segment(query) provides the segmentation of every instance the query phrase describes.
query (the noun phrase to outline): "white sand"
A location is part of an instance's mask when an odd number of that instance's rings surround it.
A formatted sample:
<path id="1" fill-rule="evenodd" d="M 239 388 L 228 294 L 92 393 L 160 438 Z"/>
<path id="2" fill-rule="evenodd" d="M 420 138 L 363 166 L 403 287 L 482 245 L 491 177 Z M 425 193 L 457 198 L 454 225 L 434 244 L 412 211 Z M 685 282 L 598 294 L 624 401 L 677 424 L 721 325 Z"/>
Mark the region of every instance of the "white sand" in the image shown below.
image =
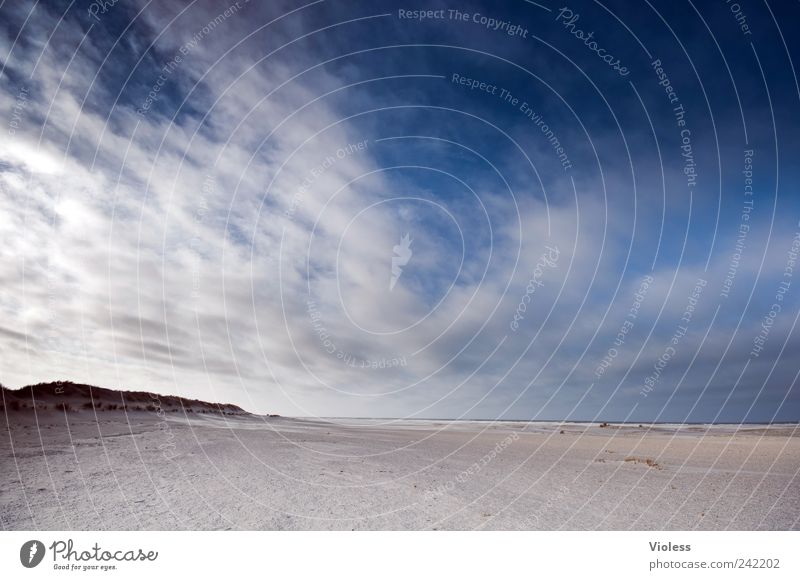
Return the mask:
<path id="1" fill-rule="evenodd" d="M 350 427 L 319 421 L 256 417 L 187 416 L 171 412 L 164 423 L 154 412 L 78 411 L 11 412 L 2 418 L 3 437 L 0 446 L 0 519 L 3 529 L 701 529 L 800 529 L 800 442 L 795 426 L 747 427 L 606 427 L 582 425 L 423 421 L 352 421 Z"/>

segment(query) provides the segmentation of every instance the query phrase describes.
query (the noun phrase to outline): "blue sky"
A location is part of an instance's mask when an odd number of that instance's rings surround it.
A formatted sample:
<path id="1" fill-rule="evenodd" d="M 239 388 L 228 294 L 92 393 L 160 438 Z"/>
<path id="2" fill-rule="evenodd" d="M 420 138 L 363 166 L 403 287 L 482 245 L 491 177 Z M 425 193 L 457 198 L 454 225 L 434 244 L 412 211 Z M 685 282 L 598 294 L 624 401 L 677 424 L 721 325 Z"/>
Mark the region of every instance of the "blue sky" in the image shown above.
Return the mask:
<path id="1" fill-rule="evenodd" d="M 585 2 L 400 3 L 396 2 L 121 2 L 7 3 L 0 6 L 1 108 L 6 119 L 0 153 L 0 281 L 2 383 L 12 387 L 55 378 L 234 402 L 252 410 L 290 415 L 662 421 L 793 421 L 800 420 L 797 252 L 800 229 L 798 182 L 798 45 L 790 27 L 800 14 L 795 3 Z M 397 253 L 407 233 L 411 256 Z"/>

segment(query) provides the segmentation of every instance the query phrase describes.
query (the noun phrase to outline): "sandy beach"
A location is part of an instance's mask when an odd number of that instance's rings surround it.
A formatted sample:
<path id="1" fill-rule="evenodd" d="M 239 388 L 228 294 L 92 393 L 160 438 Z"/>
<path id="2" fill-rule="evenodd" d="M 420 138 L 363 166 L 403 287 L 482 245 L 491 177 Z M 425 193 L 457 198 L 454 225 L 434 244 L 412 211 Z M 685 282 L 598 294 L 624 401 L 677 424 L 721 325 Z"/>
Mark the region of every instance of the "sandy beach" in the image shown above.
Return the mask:
<path id="1" fill-rule="evenodd" d="M 202 529 L 323 530 L 622 529 L 783 530 L 800 528 L 800 438 L 795 425 L 642 426 L 559 423 L 344 420 L 329 421 L 165 409 L 158 411 L 45 409 L 4 412 L 0 448 L 0 509 L 2 529 Z"/>

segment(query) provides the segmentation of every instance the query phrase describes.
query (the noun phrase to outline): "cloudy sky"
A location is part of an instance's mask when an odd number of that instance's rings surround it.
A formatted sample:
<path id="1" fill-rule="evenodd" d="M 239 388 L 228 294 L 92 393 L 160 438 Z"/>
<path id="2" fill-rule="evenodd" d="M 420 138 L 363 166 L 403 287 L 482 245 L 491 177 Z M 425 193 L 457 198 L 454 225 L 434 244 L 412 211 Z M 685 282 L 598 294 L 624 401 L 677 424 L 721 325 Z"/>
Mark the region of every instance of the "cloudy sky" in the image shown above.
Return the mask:
<path id="1" fill-rule="evenodd" d="M 0 382 L 11 387 L 59 379 L 232 402 L 254 411 L 289 415 L 667 421 L 780 421 L 800 419 L 798 312 L 800 229 L 798 173 L 800 90 L 793 62 L 800 62 L 797 3 L 644 2 L 633 11 L 626 2 L 368 2 L 155 2 L 4 2 L 0 8 L 0 131 Z"/>

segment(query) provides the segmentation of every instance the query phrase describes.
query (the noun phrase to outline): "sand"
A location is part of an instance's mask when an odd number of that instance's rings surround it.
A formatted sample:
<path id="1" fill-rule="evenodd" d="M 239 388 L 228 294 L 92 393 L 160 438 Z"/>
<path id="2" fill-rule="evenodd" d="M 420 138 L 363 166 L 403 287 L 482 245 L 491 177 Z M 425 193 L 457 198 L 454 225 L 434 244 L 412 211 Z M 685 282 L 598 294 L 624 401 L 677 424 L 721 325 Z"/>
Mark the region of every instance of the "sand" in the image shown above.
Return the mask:
<path id="1" fill-rule="evenodd" d="M 755 530 L 800 528 L 800 441 L 796 425 L 750 426 L 603 426 L 583 424 L 416 421 L 331 421 L 179 412 L 29 410 L 3 413 L 0 450 L 0 521 L 3 529 L 124 529 L 407 530 L 538 529 Z"/>

